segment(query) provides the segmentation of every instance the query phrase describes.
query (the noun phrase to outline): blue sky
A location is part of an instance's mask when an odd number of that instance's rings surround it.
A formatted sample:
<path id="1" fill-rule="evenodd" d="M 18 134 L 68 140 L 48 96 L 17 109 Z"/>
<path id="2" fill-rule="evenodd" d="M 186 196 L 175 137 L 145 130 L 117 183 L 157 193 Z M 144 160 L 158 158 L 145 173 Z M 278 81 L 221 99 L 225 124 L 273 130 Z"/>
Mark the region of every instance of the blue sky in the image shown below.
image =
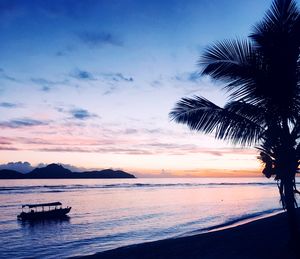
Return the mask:
<path id="1" fill-rule="evenodd" d="M 226 94 L 221 91 L 222 84 L 213 82 L 208 78 L 199 78 L 197 62 L 204 48 L 215 41 L 229 38 L 246 37 L 251 31 L 252 26 L 262 18 L 271 1 L 254 0 L 234 1 L 207 0 L 189 1 L 169 0 L 163 1 L 121 0 L 117 1 L 75 0 L 30 1 L 0 0 L 0 29 L 1 33 L 0 62 L 1 157 L 0 162 L 4 164 L 13 161 L 27 161 L 32 164 L 58 162 L 86 168 L 120 168 L 146 175 L 205 175 L 205 172 L 224 169 L 234 172 L 241 170 L 256 170 L 259 166 L 253 149 L 243 150 L 213 139 L 213 137 L 191 132 L 183 125 L 177 125 L 168 118 L 168 113 L 177 101 L 183 96 L 201 95 L 223 105 Z"/>

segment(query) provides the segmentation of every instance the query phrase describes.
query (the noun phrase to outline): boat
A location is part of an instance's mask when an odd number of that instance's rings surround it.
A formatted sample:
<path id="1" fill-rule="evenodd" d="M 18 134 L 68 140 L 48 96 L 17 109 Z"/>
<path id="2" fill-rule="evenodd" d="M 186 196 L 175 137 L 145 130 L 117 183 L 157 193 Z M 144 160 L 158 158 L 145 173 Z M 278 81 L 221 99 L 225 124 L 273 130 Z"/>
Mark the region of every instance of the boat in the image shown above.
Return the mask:
<path id="1" fill-rule="evenodd" d="M 54 202 L 50 203 L 32 204 L 28 204 L 22 205 L 22 211 L 17 217 L 18 219 L 23 220 L 35 220 L 61 218 L 67 217 L 66 215 L 70 212 L 71 208 L 72 207 L 69 207 L 63 208 L 61 202 Z"/>

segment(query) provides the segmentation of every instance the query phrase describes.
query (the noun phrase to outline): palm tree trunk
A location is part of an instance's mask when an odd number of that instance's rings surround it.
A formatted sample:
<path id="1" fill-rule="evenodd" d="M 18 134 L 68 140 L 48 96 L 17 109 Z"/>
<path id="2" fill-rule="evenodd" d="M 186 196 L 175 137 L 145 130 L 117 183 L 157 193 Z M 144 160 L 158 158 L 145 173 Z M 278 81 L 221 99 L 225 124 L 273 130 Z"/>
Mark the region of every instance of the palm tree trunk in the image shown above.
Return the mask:
<path id="1" fill-rule="evenodd" d="M 298 222 L 296 212 L 296 203 L 294 193 L 294 182 L 292 177 L 287 177 L 286 179 L 282 179 L 283 189 L 283 193 L 284 197 L 282 197 L 284 206 L 287 212 L 288 222 L 290 231 L 291 239 L 292 242 L 296 242 L 296 240 L 299 240 L 299 235 Z"/>

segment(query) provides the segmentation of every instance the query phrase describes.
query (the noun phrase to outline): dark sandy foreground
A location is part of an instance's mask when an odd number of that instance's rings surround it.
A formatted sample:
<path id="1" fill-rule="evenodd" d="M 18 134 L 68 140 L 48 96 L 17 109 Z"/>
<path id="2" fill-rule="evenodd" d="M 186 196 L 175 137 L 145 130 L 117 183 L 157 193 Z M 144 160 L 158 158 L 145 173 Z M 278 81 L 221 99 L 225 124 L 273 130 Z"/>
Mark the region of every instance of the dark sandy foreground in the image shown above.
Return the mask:
<path id="1" fill-rule="evenodd" d="M 95 254 L 95 255 L 83 257 L 86 258 L 110 258 L 108 259 L 120 258 L 125 259 L 129 258 L 145 259 L 149 258 L 153 259 L 162 258 L 233 258 L 235 259 L 239 258 L 268 258 L 272 259 L 277 258 L 283 259 L 300 258 L 300 254 L 296 255 L 300 250 L 300 241 L 297 245 L 297 252 L 289 244 L 289 235 L 286 216 L 285 212 L 274 216 L 258 220 L 242 225 L 228 229 L 192 236 L 158 241 L 123 247 Z M 300 210 L 297 214 L 300 215 Z"/>

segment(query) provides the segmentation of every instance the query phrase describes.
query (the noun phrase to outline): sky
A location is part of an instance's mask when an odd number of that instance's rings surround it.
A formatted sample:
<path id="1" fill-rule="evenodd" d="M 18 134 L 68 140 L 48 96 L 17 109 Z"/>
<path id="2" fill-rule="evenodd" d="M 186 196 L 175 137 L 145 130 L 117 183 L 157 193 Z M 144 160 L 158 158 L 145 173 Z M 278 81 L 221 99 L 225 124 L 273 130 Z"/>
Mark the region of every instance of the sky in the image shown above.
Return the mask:
<path id="1" fill-rule="evenodd" d="M 108 168 L 121 169 L 132 172 L 141 177 L 208 176 L 228 176 L 237 175 L 246 176 L 256 174 L 261 168 L 255 148 L 242 148 L 216 139 L 212 136 L 190 131 L 185 125 L 179 125 L 169 119 L 168 114 L 180 98 L 200 95 L 222 105 L 226 102 L 226 94 L 222 89 L 222 82 L 213 82 L 209 77 L 199 77 L 200 68 L 197 63 L 205 48 L 218 40 L 247 37 L 257 22 L 261 20 L 271 1 L 267 0 L 163 0 L 33 0 L 0 0 L 0 131 L 0 168 L 10 162 L 29 168 L 42 164 L 59 163 L 81 169 L 97 169 Z"/>

